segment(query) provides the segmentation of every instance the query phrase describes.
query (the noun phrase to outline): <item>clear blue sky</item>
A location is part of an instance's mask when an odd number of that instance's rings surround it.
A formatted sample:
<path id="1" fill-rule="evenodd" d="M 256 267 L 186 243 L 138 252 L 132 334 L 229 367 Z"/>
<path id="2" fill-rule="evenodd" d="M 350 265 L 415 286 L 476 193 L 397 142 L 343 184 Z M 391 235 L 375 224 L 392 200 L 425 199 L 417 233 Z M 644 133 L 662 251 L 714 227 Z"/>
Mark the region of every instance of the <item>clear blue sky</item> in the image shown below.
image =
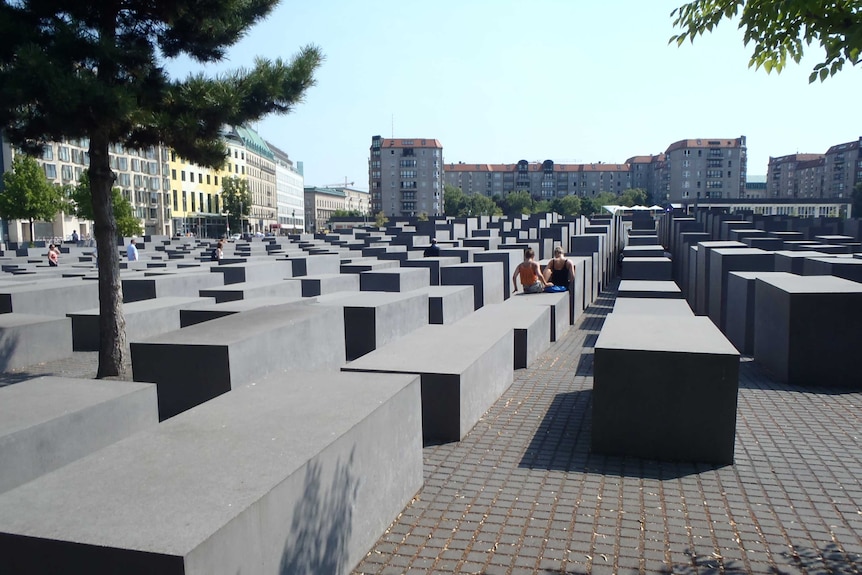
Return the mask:
<path id="1" fill-rule="evenodd" d="M 614 0 L 595 2 L 564 0 L 431 2 L 321 0 L 283 3 L 230 50 L 226 62 L 204 70 L 207 74 L 251 65 L 256 56 L 289 59 L 303 44 L 316 43 L 327 56 L 316 83 L 291 115 L 269 117 L 255 126 L 262 136 L 304 164 L 306 186 L 354 182 L 356 188 L 368 189 L 367 160 L 372 136 L 438 139 L 443 145 L 445 162 L 494 163 L 553 160 L 562 163 L 621 163 L 631 156 L 662 153 L 674 141 L 689 138 L 732 138 L 747 135 L 749 175 L 766 175 L 768 157 L 797 153 L 823 153 L 832 145 L 858 139 L 862 128 L 854 103 L 862 92 L 862 69 L 849 67 L 824 83 L 808 84 L 807 77 L 821 55 L 820 46 L 811 46 L 801 64 L 792 63 L 779 75 L 747 68 L 753 47 L 746 48 L 735 22 L 724 21 L 716 31 L 682 47 L 667 44 L 674 31 L 670 11 L 682 3 L 678 0 Z M 178 60 L 167 68 L 179 78 L 200 67 Z"/>

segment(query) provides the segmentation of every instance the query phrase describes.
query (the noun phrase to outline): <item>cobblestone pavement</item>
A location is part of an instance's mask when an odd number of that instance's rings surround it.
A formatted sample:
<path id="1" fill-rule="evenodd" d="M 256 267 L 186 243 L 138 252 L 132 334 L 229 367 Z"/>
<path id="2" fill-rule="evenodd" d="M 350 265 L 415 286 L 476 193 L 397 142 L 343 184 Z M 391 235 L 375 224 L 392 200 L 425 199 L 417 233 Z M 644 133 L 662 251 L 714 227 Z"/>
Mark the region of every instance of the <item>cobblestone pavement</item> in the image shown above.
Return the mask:
<path id="1" fill-rule="evenodd" d="M 614 294 L 608 291 L 586 311 L 576 325 L 529 369 L 516 371 L 513 385 L 461 442 L 428 446 L 424 448 L 425 485 L 356 569 L 353 574 L 434 574 L 465 573 L 489 575 L 674 573 L 679 574 L 790 574 L 845 575 L 862 573 L 862 394 L 832 389 L 806 389 L 778 384 L 745 357 L 741 365 L 735 461 L 733 466 L 678 464 L 590 455 L 592 350 L 603 320 L 612 307 Z M 95 377 L 98 353 L 75 353 L 73 359 L 51 362 L 0 375 L 0 386 L 40 375 Z"/>
<path id="2" fill-rule="evenodd" d="M 741 364 L 735 459 L 733 466 L 678 464 L 590 455 L 592 350 L 603 320 L 613 305 L 613 292 L 607 292 L 532 368 L 516 371 L 514 384 L 461 442 L 424 448 L 425 484 L 353 573 L 358 574 L 606 574 L 651 573 L 702 574 L 862 574 L 862 394 L 830 389 L 791 388 L 774 382 L 746 357 Z"/>

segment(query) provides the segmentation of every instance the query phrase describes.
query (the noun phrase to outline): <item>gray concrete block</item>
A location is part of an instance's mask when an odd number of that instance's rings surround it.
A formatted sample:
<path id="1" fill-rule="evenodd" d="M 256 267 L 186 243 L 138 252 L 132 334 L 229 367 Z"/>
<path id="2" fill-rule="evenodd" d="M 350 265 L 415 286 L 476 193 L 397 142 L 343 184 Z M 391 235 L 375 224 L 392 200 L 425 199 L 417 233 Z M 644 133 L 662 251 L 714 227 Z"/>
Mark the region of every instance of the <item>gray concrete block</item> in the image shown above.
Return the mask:
<path id="1" fill-rule="evenodd" d="M 656 246 L 660 245 L 657 235 L 644 235 L 630 234 L 628 238 L 628 246 Z"/>
<path id="2" fill-rule="evenodd" d="M 649 258 L 664 257 L 665 251 L 662 246 L 642 245 L 633 246 L 629 245 L 622 250 L 623 256 L 626 258 L 633 258 L 644 257 Z"/>
<path id="3" fill-rule="evenodd" d="M 214 299 L 207 297 L 165 297 L 123 304 L 123 313 L 126 324 L 125 330 L 127 342 L 145 338 L 180 329 L 180 309 L 193 309 L 212 304 Z M 74 351 L 98 351 L 100 344 L 100 328 L 99 324 L 100 310 L 96 308 L 67 314 L 71 321 Z"/>
<path id="4" fill-rule="evenodd" d="M 70 312 L 99 306 L 98 287 L 97 282 L 85 281 L 79 278 L 61 279 L 42 280 L 36 285 L 31 278 L 19 285 L 0 288 L 0 313 L 17 313 L 61 317 Z"/>
<path id="5" fill-rule="evenodd" d="M 429 297 L 426 291 L 419 290 L 404 293 L 362 292 L 348 293 L 344 292 L 317 297 L 318 304 L 325 306 L 334 306 L 343 309 L 344 319 L 344 335 L 346 359 L 351 361 L 403 336 L 429 324 Z"/>
<path id="6" fill-rule="evenodd" d="M 709 311 L 710 293 L 710 266 L 711 262 L 710 253 L 711 249 L 721 249 L 748 248 L 744 243 L 732 241 L 715 241 L 711 242 L 699 242 L 698 247 L 696 264 L 695 301 L 693 308 L 697 315 L 708 315 Z"/>
<path id="7" fill-rule="evenodd" d="M 180 310 L 180 327 L 182 328 L 242 312 L 263 307 L 293 303 L 314 303 L 317 298 L 287 297 L 262 297 L 240 300 L 232 300 L 221 303 L 202 305 L 189 309 L 185 308 Z"/>
<path id="8" fill-rule="evenodd" d="M 180 417 L 129 438 L 0 496 L 0 571 L 7 573 L 141 573 L 235 575 L 239 573 L 349 573 L 415 494 L 423 482 L 419 381 L 411 376 L 292 372 L 232 392 Z"/>
<path id="9" fill-rule="evenodd" d="M 431 286 L 418 291 L 429 294 L 429 324 L 450 324 L 474 312 L 474 291 L 472 286 Z"/>
<path id="10" fill-rule="evenodd" d="M 72 357 L 72 338 L 71 319 L 64 317 L 56 317 L 19 313 L 0 313 L 0 370 L 12 370 L 40 363 Z"/>
<path id="11" fill-rule="evenodd" d="M 459 257 L 462 263 L 470 263 L 474 261 L 473 258 L 474 254 L 485 251 L 482 247 L 460 247 L 456 248 L 442 248 L 440 252 L 441 257 Z"/>
<path id="12" fill-rule="evenodd" d="M 782 383 L 805 386 L 862 388 L 862 380 L 858 375 L 858 336 L 862 331 L 862 284 L 841 278 L 829 276 L 796 276 L 788 274 L 780 277 L 756 278 L 755 296 L 754 359 L 767 369 Z"/>
<path id="13" fill-rule="evenodd" d="M 90 380 L 55 377 L 41 377 L 0 388 L 0 467 L 0 494 L 144 429 L 154 426 L 158 423 L 156 390 L 154 385 L 121 381 Z"/>
<path id="14" fill-rule="evenodd" d="M 406 267 L 397 267 L 389 269 L 363 272 L 359 274 L 360 291 L 399 292 L 406 292 L 430 286 L 428 274 L 425 270 Z"/>
<path id="15" fill-rule="evenodd" d="M 122 278 L 123 302 L 128 303 L 149 299 L 167 297 L 199 297 L 200 290 L 219 286 L 223 286 L 224 277 L 220 274 L 209 273 L 208 269 L 200 271 L 191 271 L 176 273 L 167 273 L 163 275 L 150 275 L 146 277 Z"/>
<path id="16" fill-rule="evenodd" d="M 681 299 L 643 298 L 616 298 L 612 313 L 641 315 L 674 316 L 693 317 L 694 314 L 687 302 Z"/>
<path id="17" fill-rule="evenodd" d="M 460 258 L 454 257 L 430 257 L 426 258 L 420 258 L 401 261 L 401 267 L 414 268 L 424 268 L 428 270 L 429 276 L 429 286 L 435 286 L 440 285 L 440 268 L 446 266 L 461 263 Z"/>
<path id="18" fill-rule="evenodd" d="M 515 269 L 523 260 L 523 254 L 516 250 L 496 249 L 482 252 L 476 252 L 473 256 L 474 261 L 478 263 L 491 262 L 500 262 L 503 264 L 502 275 L 502 279 L 504 291 L 503 298 L 508 299 L 511 295 L 511 283 L 510 279 Z"/>
<path id="19" fill-rule="evenodd" d="M 285 280 L 300 282 L 301 286 L 301 293 L 303 297 L 310 297 L 343 291 L 359 291 L 359 278 L 358 273 L 330 274 L 312 275 Z M 397 267 L 397 262 L 389 262 L 394 263 Z"/>
<path id="20" fill-rule="evenodd" d="M 608 315 L 595 345 L 591 443 L 593 453 L 675 461 L 729 464 L 733 462 L 738 384 L 739 354 L 707 317 L 629 315 L 612 313 Z"/>
<path id="21" fill-rule="evenodd" d="M 727 249 L 715 248 L 710 251 L 709 299 L 708 314 L 710 318 L 720 329 L 724 331 L 727 306 L 727 288 L 728 274 L 732 271 L 759 271 L 770 272 L 774 271 L 774 257 L 772 253 L 754 248 L 733 248 Z"/>
<path id="22" fill-rule="evenodd" d="M 672 280 L 672 262 L 670 258 L 664 257 L 628 257 L 623 259 L 622 273 L 621 275 L 623 280 L 636 280 L 667 281 Z"/>
<path id="23" fill-rule="evenodd" d="M 317 255 L 309 255 L 304 257 L 294 256 L 288 257 L 288 261 L 292 267 L 292 277 L 296 277 L 312 275 L 316 275 L 335 274 L 339 273 L 340 259 L 338 255 L 334 254 L 321 254 Z"/>
<path id="24" fill-rule="evenodd" d="M 237 387 L 274 373 L 302 370 L 336 371 L 346 361 L 343 339 L 331 335 L 344 333 L 343 314 L 340 309 L 300 303 L 263 307 L 205 322 L 130 344 L 134 380 L 158 384 L 159 419 L 169 418 Z M 301 349 L 302 353 L 287 352 Z"/>
<path id="25" fill-rule="evenodd" d="M 803 275 L 804 260 L 810 257 L 823 257 L 823 253 L 805 250 L 799 251 L 785 250 L 774 251 L 775 265 L 775 271 L 791 273 L 798 275 Z"/>
<path id="26" fill-rule="evenodd" d="M 503 264 L 499 262 L 474 262 L 445 267 L 441 268 L 441 285 L 471 285 L 474 290 L 474 309 L 478 309 L 487 304 L 501 303 L 504 299 L 503 294 L 503 281 L 501 281 Z"/>
<path id="27" fill-rule="evenodd" d="M 742 353 L 748 355 L 753 355 L 754 347 L 755 317 L 755 294 L 756 278 L 761 277 L 771 277 L 786 274 L 786 272 L 767 272 L 757 271 L 751 272 L 735 271 L 728 274 L 727 289 L 727 306 L 724 332 L 731 343 Z"/>
<path id="28" fill-rule="evenodd" d="M 387 260 L 367 259 L 360 262 L 356 262 L 347 264 L 342 264 L 340 267 L 340 274 L 359 274 L 363 272 L 370 271 L 388 269 L 395 269 L 399 267 L 400 263 L 398 260 Z"/>
<path id="29" fill-rule="evenodd" d="M 219 287 L 200 290 L 200 296 L 214 299 L 216 303 L 266 297 L 301 297 L 302 287 L 301 282 L 280 280 L 273 281 L 264 281 L 236 283 Z"/>
<path id="30" fill-rule="evenodd" d="M 827 275 L 842 278 L 856 282 L 862 282 L 862 260 L 854 258 L 840 257 L 817 257 L 803 259 L 803 271 L 802 275 Z"/>
<path id="31" fill-rule="evenodd" d="M 282 280 L 293 276 L 292 267 L 286 260 L 278 260 L 270 258 L 265 261 L 254 261 L 245 263 L 225 264 L 215 265 L 210 268 L 211 273 L 222 274 L 224 278 L 221 285 L 228 285 L 246 282 L 270 282 Z"/>
<path id="32" fill-rule="evenodd" d="M 513 343 L 513 369 L 526 369 L 543 353 L 550 347 L 551 306 L 509 306 L 504 303 L 485 306 L 462 319 L 454 327 L 464 326 L 472 324 L 489 325 L 496 325 L 512 331 Z"/>
<path id="33" fill-rule="evenodd" d="M 343 371 L 365 371 L 379 373 L 411 373 L 420 375 L 422 388 L 422 427 L 424 440 L 460 441 L 479 419 L 508 388 L 513 380 L 512 360 L 514 353 L 511 332 L 496 326 L 455 324 L 450 326 L 429 325 L 347 364 Z"/>
<path id="34" fill-rule="evenodd" d="M 570 328 L 569 317 L 569 304 L 570 298 L 568 292 L 554 292 L 548 293 L 526 294 L 519 292 L 504 303 L 508 306 L 532 306 L 549 307 L 551 314 L 551 321 L 550 326 L 551 330 L 549 335 L 552 342 L 561 338 Z"/>
<path id="35" fill-rule="evenodd" d="M 682 299 L 682 294 L 680 289 L 675 282 L 669 281 L 621 280 L 617 290 L 617 298 L 659 298 Z"/>

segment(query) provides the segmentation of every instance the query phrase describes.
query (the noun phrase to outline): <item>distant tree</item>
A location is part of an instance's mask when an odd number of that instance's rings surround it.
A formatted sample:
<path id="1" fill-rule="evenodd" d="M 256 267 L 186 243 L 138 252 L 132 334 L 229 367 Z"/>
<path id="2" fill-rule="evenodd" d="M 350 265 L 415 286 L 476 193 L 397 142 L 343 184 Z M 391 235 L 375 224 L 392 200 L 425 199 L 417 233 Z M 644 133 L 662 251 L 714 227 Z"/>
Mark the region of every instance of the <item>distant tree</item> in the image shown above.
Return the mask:
<path id="1" fill-rule="evenodd" d="M 375 226 L 379 228 L 384 226 L 390 221 L 386 215 L 384 211 L 379 211 L 375 217 Z"/>
<path id="2" fill-rule="evenodd" d="M 618 197 L 617 202 L 620 205 L 628 206 L 629 207 L 637 205 L 646 205 L 647 199 L 647 194 L 646 190 L 639 188 L 631 188 L 626 190 Z"/>
<path id="3" fill-rule="evenodd" d="M 427 212 L 422 211 L 424 212 L 420 212 L 417 217 L 417 221 L 421 222 L 425 222 L 429 221 L 429 217 L 427 213 Z"/>
<path id="4" fill-rule="evenodd" d="M 495 202 L 490 198 L 481 194 L 470 194 L 465 197 L 464 205 L 458 215 L 463 217 L 469 215 L 477 216 L 482 215 L 494 215 L 498 213 L 499 209 Z"/>
<path id="5" fill-rule="evenodd" d="M 513 216 L 532 213 L 533 200 L 528 191 L 514 191 L 505 196 L 504 201 L 504 212 L 508 215 Z"/>
<path id="6" fill-rule="evenodd" d="M 448 216 L 458 216 L 465 207 L 465 196 L 461 188 L 447 184 L 444 184 L 444 213 Z"/>
<path id="7" fill-rule="evenodd" d="M 575 195 L 567 195 L 560 198 L 556 198 L 552 203 L 551 207 L 553 211 L 566 216 L 575 215 L 579 215 L 581 210 L 581 201 L 579 197 Z"/>
<path id="8" fill-rule="evenodd" d="M 809 77 L 809 83 L 818 79 L 822 81 L 841 70 L 845 62 L 855 66 L 859 61 L 862 48 L 862 3 L 858 0 L 842 0 L 826 2 L 807 0 L 698 0 L 684 4 L 671 12 L 674 27 L 682 29 L 680 33 L 671 37 L 669 42 L 676 42 L 679 46 L 687 40 L 693 42 L 695 37 L 711 31 L 723 20 L 735 18 L 741 11 L 738 27 L 744 30 L 744 44 L 754 43 L 754 50 L 748 67 L 763 68 L 769 73 L 774 70 L 780 73 L 787 63 L 788 58 L 799 64 L 805 48 L 818 41 L 825 53 L 824 60 L 816 65 Z"/>
<path id="9" fill-rule="evenodd" d="M 531 208 L 531 212 L 535 214 L 548 213 L 553 211 L 553 200 L 544 199 L 542 200 L 534 200 L 533 204 Z"/>
<path id="10" fill-rule="evenodd" d="M 604 205 L 614 205 L 618 204 L 619 199 L 616 195 L 611 192 L 606 191 L 602 191 L 593 198 L 595 203 L 596 212 L 601 212 Z"/>
<path id="11" fill-rule="evenodd" d="M 111 191 L 111 200 L 116 221 L 118 237 L 127 237 L 139 235 L 143 232 L 139 219 L 134 216 L 133 209 L 129 201 L 123 197 L 120 188 L 113 187 Z M 88 170 L 84 170 L 77 184 L 66 188 L 69 200 L 69 212 L 80 219 L 90 221 L 94 219 L 93 207 Z"/>
<path id="12" fill-rule="evenodd" d="M 97 377 L 117 376 L 125 372 L 126 341 L 117 245 L 117 224 L 112 201 L 113 172 L 109 163 L 109 146 L 115 143 L 132 150 L 147 150 L 163 143 L 182 157 L 201 166 L 216 168 L 223 166 L 228 149 L 220 136 L 222 128 L 256 121 L 270 113 L 288 113 L 314 83 L 313 74 L 324 58 L 315 46 L 304 47 L 293 61 L 257 59 L 252 68 L 210 79 L 199 73 L 179 82 L 168 77 L 164 61 L 184 54 L 199 63 L 223 61 L 227 48 L 239 41 L 250 27 L 267 16 L 279 0 L 219 1 L 202 3 L 195 0 L 116 0 L 59 1 L 13 0 L 0 3 L 0 126 L 11 143 L 31 153 L 40 151 L 47 140 L 80 139 L 88 140 L 94 228 L 99 263 L 100 347 Z"/>
<path id="13" fill-rule="evenodd" d="M 29 233 L 31 243 L 34 239 L 34 221 L 51 221 L 61 210 L 65 204 L 63 191 L 48 181 L 43 170 L 34 158 L 23 154 L 17 154 L 13 160 L 11 170 L 3 174 L 3 188 L 0 194 L 0 216 L 6 219 L 15 220 L 21 219 L 29 221 Z"/>
<path id="14" fill-rule="evenodd" d="M 584 216 L 590 216 L 598 211 L 597 205 L 594 199 L 586 196 L 581 198 L 581 209 L 580 214 Z"/>
<path id="15" fill-rule="evenodd" d="M 222 179 L 221 201 L 223 209 L 228 215 L 229 228 L 237 231 L 241 233 L 244 232 L 243 219 L 248 217 L 251 212 L 252 198 L 247 179 L 236 176 L 232 176 Z"/>
<path id="16" fill-rule="evenodd" d="M 358 210 L 352 210 L 336 209 L 331 215 L 331 217 L 361 217 L 362 213 Z"/>

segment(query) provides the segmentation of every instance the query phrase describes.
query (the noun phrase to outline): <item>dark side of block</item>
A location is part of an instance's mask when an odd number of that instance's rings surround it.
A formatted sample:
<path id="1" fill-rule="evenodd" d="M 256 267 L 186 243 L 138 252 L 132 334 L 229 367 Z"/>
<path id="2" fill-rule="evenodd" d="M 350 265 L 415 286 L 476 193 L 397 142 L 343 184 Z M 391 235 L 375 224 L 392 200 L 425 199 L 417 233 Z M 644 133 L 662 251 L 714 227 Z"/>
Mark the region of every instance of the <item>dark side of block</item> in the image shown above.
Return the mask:
<path id="1" fill-rule="evenodd" d="M 132 368 L 135 381 L 153 383 L 157 384 L 159 420 L 163 421 L 231 390 L 229 351 L 228 345 L 191 345 L 144 343 L 132 342 L 130 346 L 131 350 Z"/>
<path id="2" fill-rule="evenodd" d="M 444 442 L 457 441 L 461 440 L 460 425 L 460 384 L 460 376 L 440 374 L 421 374 L 422 432 L 424 441 L 439 441 Z"/>
<path id="3" fill-rule="evenodd" d="M 739 362 L 737 356 L 688 353 L 606 349 L 596 348 L 594 362 L 593 412 L 591 446 L 594 453 L 669 461 L 732 464 L 734 451 Z"/>
<path id="4" fill-rule="evenodd" d="M 352 361 L 376 349 L 376 309 L 368 307 L 350 307 L 344 306 L 345 346 L 347 360 Z"/>
<path id="5" fill-rule="evenodd" d="M 146 575 L 152 573 L 158 573 L 166 575 L 181 575 L 185 573 L 183 557 L 123 549 L 115 549 L 66 541 L 37 538 L 5 533 L 0 533 L 0 573 L 15 574 L 47 575 L 61 573 L 86 573 L 90 575 L 109 575 L 120 573 L 127 575 Z"/>

